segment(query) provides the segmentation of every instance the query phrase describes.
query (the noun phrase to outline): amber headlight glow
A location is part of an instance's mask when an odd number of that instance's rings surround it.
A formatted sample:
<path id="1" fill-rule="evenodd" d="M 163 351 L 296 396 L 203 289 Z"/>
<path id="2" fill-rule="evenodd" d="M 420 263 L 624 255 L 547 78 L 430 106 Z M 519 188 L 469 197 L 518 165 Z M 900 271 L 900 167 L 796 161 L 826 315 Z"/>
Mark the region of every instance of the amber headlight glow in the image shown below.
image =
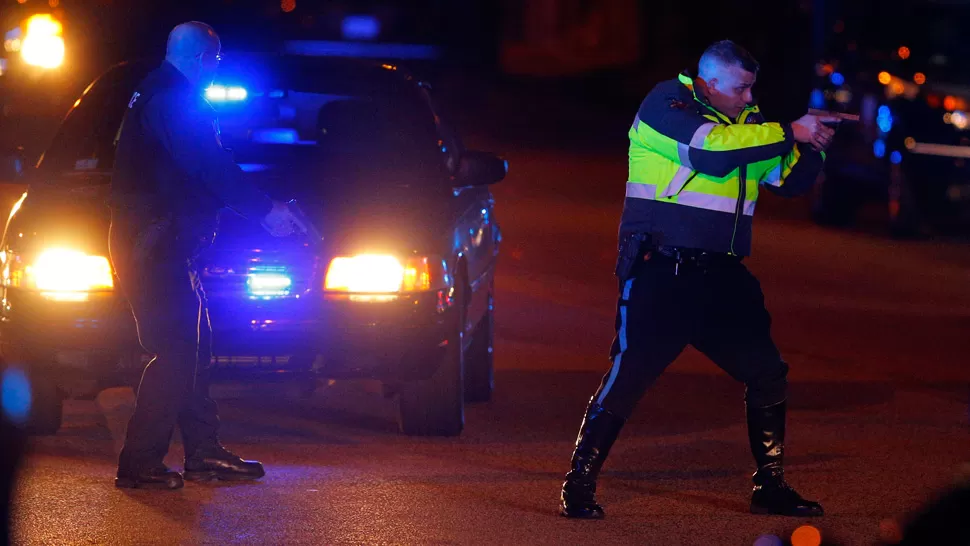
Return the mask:
<path id="1" fill-rule="evenodd" d="M 31 17 L 26 23 L 26 34 L 20 47 L 20 52 L 25 63 L 30 65 L 48 69 L 58 68 L 63 62 L 65 55 L 65 44 L 62 35 L 62 27 L 61 23 L 48 14 L 39 14 Z"/>
<path id="2" fill-rule="evenodd" d="M 355 256 L 336 257 L 331 262 L 327 271 L 324 287 L 326 291 L 359 294 L 394 294 L 429 290 L 431 286 L 431 276 L 428 258 L 418 257 L 402 260 L 390 255 L 363 254 Z"/>
<path id="3" fill-rule="evenodd" d="M 19 287 L 40 292 L 45 297 L 53 300 L 72 301 L 82 301 L 87 299 L 89 293 L 113 290 L 113 278 L 110 263 L 105 256 L 90 255 L 70 249 L 49 249 L 40 253 L 37 258 L 25 264 L 18 260 L 5 264 L 3 272 L 4 282 L 7 286 Z"/>

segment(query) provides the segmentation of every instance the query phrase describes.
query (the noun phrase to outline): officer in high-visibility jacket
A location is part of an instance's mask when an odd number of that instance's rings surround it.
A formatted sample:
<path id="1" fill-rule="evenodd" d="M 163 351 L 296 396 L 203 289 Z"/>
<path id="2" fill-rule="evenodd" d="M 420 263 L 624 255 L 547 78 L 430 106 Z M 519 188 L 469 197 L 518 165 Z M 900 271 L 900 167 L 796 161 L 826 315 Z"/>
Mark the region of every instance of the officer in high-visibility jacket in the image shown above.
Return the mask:
<path id="1" fill-rule="evenodd" d="M 617 273 L 620 290 L 611 368 L 589 402 L 562 491 L 561 514 L 571 518 L 601 518 L 604 512 L 594 498 L 597 476 L 615 439 L 644 392 L 689 343 L 746 386 L 745 402 L 750 445 L 756 464 L 751 512 L 796 516 L 821 516 L 821 505 L 804 499 L 784 481 L 782 466 L 785 426 L 788 369 L 770 335 L 770 320 L 759 283 L 741 262 L 751 251 L 752 219 L 760 185 L 787 197 L 809 191 L 821 168 L 835 130 L 825 125 L 836 120 L 807 115 L 790 124 L 766 122 L 751 97 L 759 65 L 747 51 L 728 40 L 712 44 L 701 57 L 696 79 L 685 74 L 657 85 L 645 98 L 629 132 L 629 176 L 621 222 Z"/>

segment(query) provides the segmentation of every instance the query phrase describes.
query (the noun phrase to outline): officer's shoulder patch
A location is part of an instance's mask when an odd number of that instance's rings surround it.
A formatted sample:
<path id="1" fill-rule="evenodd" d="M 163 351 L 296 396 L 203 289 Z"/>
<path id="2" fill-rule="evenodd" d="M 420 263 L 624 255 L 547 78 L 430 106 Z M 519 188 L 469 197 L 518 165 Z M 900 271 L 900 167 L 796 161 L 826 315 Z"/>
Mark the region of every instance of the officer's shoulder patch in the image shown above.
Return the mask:
<path id="1" fill-rule="evenodd" d="M 676 97 L 672 97 L 668 100 L 668 104 L 671 109 L 676 109 L 683 110 L 688 108 L 688 104 Z"/>

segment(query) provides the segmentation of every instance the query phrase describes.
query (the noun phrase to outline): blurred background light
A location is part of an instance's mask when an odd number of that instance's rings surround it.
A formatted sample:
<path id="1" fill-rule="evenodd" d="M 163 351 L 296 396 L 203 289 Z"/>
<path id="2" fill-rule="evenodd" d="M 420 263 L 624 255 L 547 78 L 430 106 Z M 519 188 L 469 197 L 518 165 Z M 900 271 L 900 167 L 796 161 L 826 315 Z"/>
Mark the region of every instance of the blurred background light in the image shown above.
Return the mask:
<path id="1" fill-rule="evenodd" d="M 341 25 L 341 29 L 344 39 L 353 40 L 373 40 L 380 34 L 380 23 L 375 17 L 364 15 L 352 15 L 344 18 Z"/>
<path id="2" fill-rule="evenodd" d="M 20 52 L 24 61 L 29 65 L 50 69 L 56 68 L 63 63 L 65 55 L 65 46 L 63 38 L 61 37 L 62 25 L 49 14 L 38 14 L 28 19 L 26 34 L 20 46 Z"/>
<path id="3" fill-rule="evenodd" d="M 756 539 L 752 546 L 783 546 L 784 544 L 781 538 L 777 536 L 773 535 L 762 535 Z"/>
<path id="4" fill-rule="evenodd" d="M 881 139 L 874 141 L 873 148 L 873 152 L 876 158 L 880 158 L 884 157 L 886 149 L 885 142 Z"/>
<path id="5" fill-rule="evenodd" d="M 25 373 L 18 368 L 11 367 L 4 370 L 0 378 L 0 408 L 2 412 L 8 419 L 16 424 L 22 425 L 26 423 L 30 413 L 30 409 L 32 404 L 30 382 Z"/>
<path id="6" fill-rule="evenodd" d="M 970 122 L 970 118 L 967 114 L 962 111 L 954 111 L 951 116 L 951 122 L 954 127 L 960 130 L 966 130 Z"/>
<path id="7" fill-rule="evenodd" d="M 816 108 L 820 109 L 825 107 L 825 97 L 823 91 L 820 89 L 815 89 L 811 92 L 810 99 L 810 108 Z"/>
<path id="8" fill-rule="evenodd" d="M 793 533 L 791 539 L 792 546 L 820 546 L 822 539 L 820 531 L 814 527 L 807 524 L 796 529 Z"/>
<path id="9" fill-rule="evenodd" d="M 880 132 L 887 133 L 891 131 L 893 124 L 893 119 L 889 106 L 883 105 L 879 107 L 876 122 Z"/>

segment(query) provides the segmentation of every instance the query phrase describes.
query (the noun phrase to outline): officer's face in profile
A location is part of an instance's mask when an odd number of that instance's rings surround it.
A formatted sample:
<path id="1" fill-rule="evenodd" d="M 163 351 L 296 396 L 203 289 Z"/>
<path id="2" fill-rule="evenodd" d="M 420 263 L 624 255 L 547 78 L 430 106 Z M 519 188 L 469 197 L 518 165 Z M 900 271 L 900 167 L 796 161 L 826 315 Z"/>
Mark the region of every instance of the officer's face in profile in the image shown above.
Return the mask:
<path id="1" fill-rule="evenodd" d="M 221 58 L 221 46 L 218 42 L 214 42 L 199 58 L 199 70 L 198 85 L 203 88 L 207 88 L 212 84 L 219 66 Z"/>
<path id="2" fill-rule="evenodd" d="M 748 105 L 753 103 L 752 88 L 756 80 L 756 75 L 736 65 L 720 67 L 716 78 L 712 78 L 707 82 L 707 95 L 712 105 L 719 111 L 732 118 L 736 118 Z"/>

